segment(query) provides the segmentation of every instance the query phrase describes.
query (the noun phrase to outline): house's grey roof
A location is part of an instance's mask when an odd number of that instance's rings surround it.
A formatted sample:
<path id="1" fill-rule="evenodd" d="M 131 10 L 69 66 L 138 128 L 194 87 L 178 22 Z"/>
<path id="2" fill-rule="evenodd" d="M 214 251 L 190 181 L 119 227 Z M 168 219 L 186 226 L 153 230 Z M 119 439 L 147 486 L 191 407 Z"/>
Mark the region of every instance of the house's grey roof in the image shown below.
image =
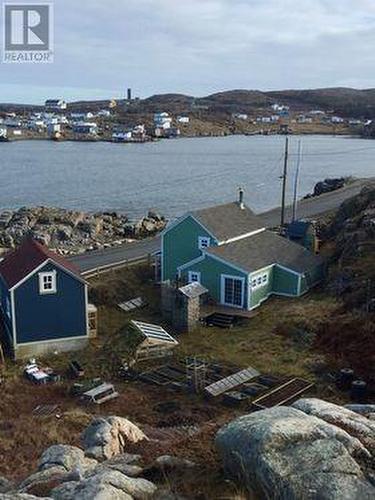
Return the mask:
<path id="1" fill-rule="evenodd" d="M 220 241 L 225 241 L 248 233 L 264 227 L 262 222 L 246 205 L 242 210 L 238 202 L 233 202 L 226 204 L 207 208 L 191 212 L 192 215 L 201 222 L 204 227 L 208 230 Z"/>
<path id="2" fill-rule="evenodd" d="M 228 262 L 233 264 L 247 272 L 253 272 L 257 270 L 273 264 L 278 264 L 300 273 L 307 272 L 323 262 L 322 258 L 312 253 L 300 245 L 293 242 L 268 230 L 265 230 L 255 235 L 227 244 L 220 246 L 207 248 L 207 253 L 221 258 Z"/>

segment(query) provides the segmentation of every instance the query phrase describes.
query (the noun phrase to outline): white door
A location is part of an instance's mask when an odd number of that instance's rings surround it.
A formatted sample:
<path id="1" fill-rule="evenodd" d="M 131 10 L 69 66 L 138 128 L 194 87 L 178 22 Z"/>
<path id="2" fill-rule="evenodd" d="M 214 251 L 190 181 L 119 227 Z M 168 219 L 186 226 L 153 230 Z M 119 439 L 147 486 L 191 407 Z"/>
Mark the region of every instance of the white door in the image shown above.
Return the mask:
<path id="1" fill-rule="evenodd" d="M 232 276 L 222 275 L 221 280 L 221 300 L 222 304 L 234 307 L 242 308 L 244 303 L 244 278 L 240 278 Z"/>

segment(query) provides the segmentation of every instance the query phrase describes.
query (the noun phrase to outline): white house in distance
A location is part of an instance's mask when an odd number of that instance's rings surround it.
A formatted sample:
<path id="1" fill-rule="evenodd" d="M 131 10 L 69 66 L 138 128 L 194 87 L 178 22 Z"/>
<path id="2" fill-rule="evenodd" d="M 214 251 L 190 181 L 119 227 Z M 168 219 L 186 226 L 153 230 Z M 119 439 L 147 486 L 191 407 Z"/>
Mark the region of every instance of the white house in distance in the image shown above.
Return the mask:
<path id="1" fill-rule="evenodd" d="M 165 112 L 160 112 L 162 113 L 155 113 L 154 116 L 154 123 L 157 128 L 160 128 L 165 130 L 170 128 L 172 123 L 172 119 L 169 114 Z"/>
<path id="2" fill-rule="evenodd" d="M 245 121 L 248 120 L 248 115 L 244 113 L 235 113 L 232 115 L 234 119 L 243 120 Z"/>
<path id="3" fill-rule="evenodd" d="M 92 119 L 94 116 L 95 115 L 91 112 L 85 112 L 87 113 L 82 112 L 78 112 L 76 113 L 72 113 L 71 112 L 70 117 L 72 120 L 81 121 Z"/>
<path id="4" fill-rule="evenodd" d="M 189 124 L 190 120 L 191 119 L 187 116 L 178 116 L 177 118 L 177 122 L 183 124 Z"/>
<path id="5" fill-rule="evenodd" d="M 98 130 L 98 125 L 94 122 L 77 122 L 79 123 L 74 123 L 72 128 L 74 133 L 83 134 L 88 134 L 93 135 L 97 134 Z"/>
<path id="6" fill-rule="evenodd" d="M 55 111 L 66 110 L 67 108 L 67 104 L 64 100 L 60 99 L 50 99 L 45 101 L 45 108 L 50 111 Z"/>

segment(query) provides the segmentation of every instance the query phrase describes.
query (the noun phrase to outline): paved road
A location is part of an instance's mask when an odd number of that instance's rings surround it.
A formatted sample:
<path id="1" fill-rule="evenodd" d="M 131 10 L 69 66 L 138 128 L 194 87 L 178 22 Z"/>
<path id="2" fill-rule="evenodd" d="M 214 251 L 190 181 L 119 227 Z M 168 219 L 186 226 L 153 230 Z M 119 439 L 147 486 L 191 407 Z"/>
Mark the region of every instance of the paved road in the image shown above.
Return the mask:
<path id="1" fill-rule="evenodd" d="M 310 198 L 305 200 L 301 200 L 298 204 L 297 215 L 298 218 L 313 218 L 324 213 L 337 209 L 341 204 L 344 201 L 358 194 L 364 186 L 371 184 L 375 186 L 375 178 L 370 178 L 368 179 L 359 179 L 348 185 L 338 190 L 329 193 L 323 194 L 318 197 Z M 279 208 L 265 212 L 260 215 L 268 227 L 272 227 L 277 226 L 280 222 L 281 212 Z M 290 205 L 286 210 L 286 221 L 290 220 L 292 215 L 292 208 Z"/>
<path id="2" fill-rule="evenodd" d="M 127 262 L 133 262 L 145 260 L 149 254 L 158 250 L 160 246 L 160 237 L 155 237 L 138 242 L 117 247 L 96 251 L 88 252 L 78 256 L 71 257 L 70 260 L 80 269 L 82 273 L 87 274 L 96 270 L 103 270 L 118 267 Z M 316 197 L 301 201 L 298 206 L 298 217 L 303 218 L 313 218 L 321 214 L 338 208 L 341 203 L 347 199 L 358 194 L 363 187 L 371 182 L 375 184 L 375 179 L 371 179 L 357 180 L 351 184 L 339 190 Z M 259 215 L 264 221 L 266 226 L 271 227 L 277 226 L 280 221 L 280 208 L 274 209 Z M 291 207 L 287 207 L 286 220 L 290 219 L 292 212 Z"/>

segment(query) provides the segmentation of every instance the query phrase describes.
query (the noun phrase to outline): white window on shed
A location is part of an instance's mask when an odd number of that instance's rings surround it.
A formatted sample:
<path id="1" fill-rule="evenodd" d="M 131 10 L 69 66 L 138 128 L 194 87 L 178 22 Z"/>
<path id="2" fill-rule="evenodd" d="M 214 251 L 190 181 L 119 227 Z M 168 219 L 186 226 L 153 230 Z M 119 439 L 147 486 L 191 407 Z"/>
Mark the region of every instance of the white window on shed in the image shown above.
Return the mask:
<path id="1" fill-rule="evenodd" d="M 200 272 L 189 271 L 188 275 L 188 279 L 189 283 L 193 283 L 196 282 L 200 283 L 201 279 L 201 275 Z"/>
<path id="2" fill-rule="evenodd" d="M 210 238 L 208 237 L 204 237 L 200 236 L 198 239 L 198 245 L 199 249 L 204 249 L 209 247 L 210 245 Z"/>
<path id="3" fill-rule="evenodd" d="M 51 271 L 53 272 L 45 272 L 39 273 L 39 293 L 42 294 L 53 294 L 57 292 L 56 279 L 56 271 Z"/>

